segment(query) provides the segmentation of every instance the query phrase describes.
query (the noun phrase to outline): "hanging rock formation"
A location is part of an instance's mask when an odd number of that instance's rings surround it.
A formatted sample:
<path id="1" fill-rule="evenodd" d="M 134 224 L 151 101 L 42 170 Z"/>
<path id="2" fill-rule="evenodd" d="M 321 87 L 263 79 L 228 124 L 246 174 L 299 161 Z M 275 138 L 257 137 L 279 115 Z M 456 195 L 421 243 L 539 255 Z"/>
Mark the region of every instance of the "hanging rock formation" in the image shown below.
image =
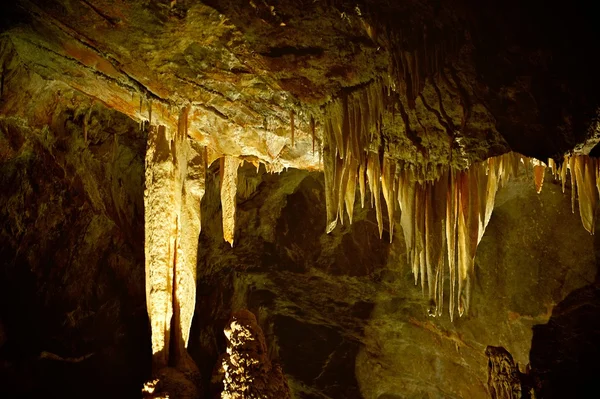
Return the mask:
<path id="1" fill-rule="evenodd" d="M 232 247 L 234 242 L 236 202 L 237 180 L 239 162 L 236 158 L 229 156 L 225 156 L 221 158 L 220 175 L 221 201 L 222 208 L 223 236 L 224 238 Z"/>

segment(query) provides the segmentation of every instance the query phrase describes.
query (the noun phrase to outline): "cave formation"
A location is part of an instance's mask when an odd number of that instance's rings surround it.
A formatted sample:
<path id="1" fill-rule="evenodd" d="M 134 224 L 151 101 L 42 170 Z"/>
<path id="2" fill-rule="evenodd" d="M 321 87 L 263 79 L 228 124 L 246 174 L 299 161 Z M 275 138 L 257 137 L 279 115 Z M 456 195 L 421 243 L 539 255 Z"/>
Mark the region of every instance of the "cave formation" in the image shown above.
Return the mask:
<path id="1" fill-rule="evenodd" d="M 0 5 L 0 397 L 295 398 L 530 398 L 598 397 L 596 365 L 600 352 L 600 294 L 597 266 L 596 216 L 600 194 L 600 105 L 596 27 L 591 7 L 576 2 L 552 5 L 542 2 L 452 0 L 438 1 L 250 0 L 19 0 Z"/>

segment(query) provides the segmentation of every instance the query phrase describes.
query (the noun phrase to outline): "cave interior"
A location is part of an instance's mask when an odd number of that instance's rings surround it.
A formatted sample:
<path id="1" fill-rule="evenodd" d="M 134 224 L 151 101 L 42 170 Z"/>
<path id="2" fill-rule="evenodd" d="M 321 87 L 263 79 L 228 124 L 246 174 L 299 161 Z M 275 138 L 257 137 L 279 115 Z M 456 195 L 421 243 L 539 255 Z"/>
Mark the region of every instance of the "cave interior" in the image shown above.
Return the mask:
<path id="1" fill-rule="evenodd" d="M 600 124 L 599 31 L 592 3 L 583 1 L 561 2 L 498 0 L 14 0 L 0 4 L 0 398 L 220 398 L 224 399 L 577 398 L 600 398 L 598 359 L 600 355 L 600 242 L 595 225 L 600 194 Z"/>

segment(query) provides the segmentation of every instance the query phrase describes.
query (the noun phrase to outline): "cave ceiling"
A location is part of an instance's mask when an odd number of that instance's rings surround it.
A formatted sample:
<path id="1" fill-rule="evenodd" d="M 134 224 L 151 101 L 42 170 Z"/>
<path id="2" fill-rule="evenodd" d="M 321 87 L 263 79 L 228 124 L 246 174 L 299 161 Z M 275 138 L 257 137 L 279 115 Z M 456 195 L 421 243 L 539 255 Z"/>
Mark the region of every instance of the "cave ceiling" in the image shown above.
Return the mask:
<path id="1" fill-rule="evenodd" d="M 2 50 L 4 111 L 40 119 L 38 115 L 25 115 L 27 107 L 5 94 L 15 91 L 31 93 L 58 89 L 50 87 L 57 81 L 137 120 L 175 128 L 180 109 L 190 106 L 190 136 L 209 148 L 211 160 L 225 154 L 271 165 L 276 170 L 286 167 L 322 170 L 321 149 L 329 104 L 378 83 L 386 93 L 378 143 L 391 158 L 418 164 L 451 164 L 458 167 L 512 150 L 541 159 L 560 158 L 569 151 L 588 153 L 596 143 L 597 77 L 593 70 L 595 34 L 581 17 L 587 11 L 574 5 L 560 9 L 537 2 L 523 6 L 516 2 L 435 1 L 277 1 L 207 1 L 23 0 L 7 6 L 3 19 Z M 32 73 L 42 78 L 33 83 Z"/>

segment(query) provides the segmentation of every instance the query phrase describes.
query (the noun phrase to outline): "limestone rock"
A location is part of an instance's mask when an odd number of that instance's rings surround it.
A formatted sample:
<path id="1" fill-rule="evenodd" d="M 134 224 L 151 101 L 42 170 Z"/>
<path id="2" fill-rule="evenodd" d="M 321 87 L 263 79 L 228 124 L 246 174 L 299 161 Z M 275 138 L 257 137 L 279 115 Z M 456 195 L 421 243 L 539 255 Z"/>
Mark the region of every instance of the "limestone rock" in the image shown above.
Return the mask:
<path id="1" fill-rule="evenodd" d="M 223 390 L 220 398 L 227 399 L 291 398 L 288 386 L 280 365 L 272 362 L 269 358 L 263 332 L 257 323 L 255 316 L 246 309 L 233 314 L 225 330 L 228 343 L 227 352 L 222 361 L 223 377 Z"/>

